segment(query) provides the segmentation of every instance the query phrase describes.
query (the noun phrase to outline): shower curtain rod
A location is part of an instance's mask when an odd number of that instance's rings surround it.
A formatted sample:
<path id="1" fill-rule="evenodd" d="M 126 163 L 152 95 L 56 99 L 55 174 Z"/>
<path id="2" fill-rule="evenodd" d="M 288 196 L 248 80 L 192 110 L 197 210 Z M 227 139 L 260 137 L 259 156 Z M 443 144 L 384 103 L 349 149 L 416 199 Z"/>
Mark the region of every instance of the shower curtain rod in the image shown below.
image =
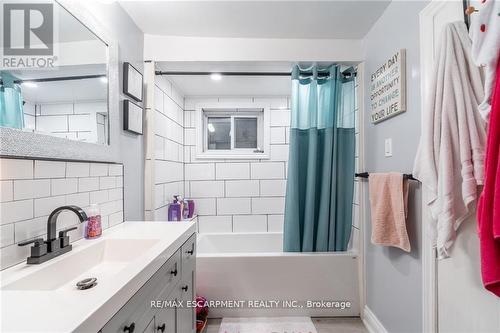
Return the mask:
<path id="1" fill-rule="evenodd" d="M 290 76 L 293 74 L 290 72 L 197 72 L 175 71 L 155 71 L 155 75 L 185 76 L 208 76 L 214 74 L 218 74 L 224 76 Z M 349 71 L 344 71 L 342 74 L 347 77 L 349 77 L 352 75 L 356 76 L 356 72 L 353 73 Z M 329 72 L 318 72 L 318 76 L 329 76 Z M 313 72 L 305 72 L 304 75 L 313 75 Z"/>
<path id="2" fill-rule="evenodd" d="M 107 75 L 105 74 L 98 74 L 94 75 L 88 75 L 74 76 L 60 77 L 44 78 L 30 79 L 26 79 L 20 80 L 22 79 L 14 80 L 15 85 L 16 84 L 21 84 L 24 82 L 44 82 L 65 81 L 74 80 L 91 79 L 96 78 L 107 77 Z M 3 84 L 3 80 L 0 79 L 0 84 Z"/>

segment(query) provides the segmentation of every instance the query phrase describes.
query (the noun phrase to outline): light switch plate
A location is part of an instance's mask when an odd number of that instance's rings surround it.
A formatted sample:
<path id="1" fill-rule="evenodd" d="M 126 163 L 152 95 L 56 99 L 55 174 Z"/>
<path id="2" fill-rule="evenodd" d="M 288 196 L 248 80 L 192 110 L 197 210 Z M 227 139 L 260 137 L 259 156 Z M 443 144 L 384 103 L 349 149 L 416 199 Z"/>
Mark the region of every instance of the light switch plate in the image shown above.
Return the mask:
<path id="1" fill-rule="evenodd" d="M 392 138 L 386 138 L 385 141 L 385 157 L 392 157 Z"/>

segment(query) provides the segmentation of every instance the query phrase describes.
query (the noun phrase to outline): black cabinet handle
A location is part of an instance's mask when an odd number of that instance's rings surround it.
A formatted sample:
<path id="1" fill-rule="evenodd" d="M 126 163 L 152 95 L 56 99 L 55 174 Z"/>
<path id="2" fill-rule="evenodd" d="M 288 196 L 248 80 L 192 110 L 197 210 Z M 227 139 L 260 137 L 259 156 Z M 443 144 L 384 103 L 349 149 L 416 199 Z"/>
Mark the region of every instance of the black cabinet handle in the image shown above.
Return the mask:
<path id="1" fill-rule="evenodd" d="M 176 268 L 174 271 L 173 269 L 170 273 L 171 275 L 176 276 L 177 276 L 178 272 Z"/>
<path id="2" fill-rule="evenodd" d="M 182 289 L 183 291 L 187 292 L 188 290 L 188 286 L 186 285 L 187 286 L 183 286 Z"/>
<path id="3" fill-rule="evenodd" d="M 123 332 L 133 333 L 135 330 L 135 324 L 133 321 L 129 326 L 125 326 L 123 330 Z"/>
<path id="4" fill-rule="evenodd" d="M 194 251 L 195 250 L 189 250 L 185 252 L 188 253 L 186 254 L 193 255 Z"/>
<path id="5" fill-rule="evenodd" d="M 166 326 L 164 322 L 162 325 L 157 327 L 157 331 L 164 333 Z"/>

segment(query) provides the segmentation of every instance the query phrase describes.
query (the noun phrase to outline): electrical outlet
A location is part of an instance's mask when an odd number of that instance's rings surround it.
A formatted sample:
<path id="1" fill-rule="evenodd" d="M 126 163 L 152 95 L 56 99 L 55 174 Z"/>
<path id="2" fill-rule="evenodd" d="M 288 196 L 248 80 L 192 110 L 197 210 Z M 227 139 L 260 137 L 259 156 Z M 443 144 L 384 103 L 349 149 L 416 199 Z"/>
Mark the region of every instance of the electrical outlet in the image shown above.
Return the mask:
<path id="1" fill-rule="evenodd" d="M 385 157 L 392 157 L 392 138 L 386 138 L 385 141 Z"/>

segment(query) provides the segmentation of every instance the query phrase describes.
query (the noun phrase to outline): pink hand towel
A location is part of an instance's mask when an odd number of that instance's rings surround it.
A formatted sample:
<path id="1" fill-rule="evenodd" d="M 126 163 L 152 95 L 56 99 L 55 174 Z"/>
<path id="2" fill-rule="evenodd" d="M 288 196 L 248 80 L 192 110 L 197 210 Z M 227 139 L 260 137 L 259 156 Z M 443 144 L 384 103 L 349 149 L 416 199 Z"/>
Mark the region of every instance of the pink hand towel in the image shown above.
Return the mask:
<path id="1" fill-rule="evenodd" d="M 371 210 L 372 230 L 371 240 L 373 244 L 387 246 L 397 247 L 407 252 L 410 252 L 410 244 L 406 228 L 407 207 L 408 195 L 408 181 L 404 180 L 403 175 L 399 173 L 370 173 L 369 180 L 369 189 Z"/>

